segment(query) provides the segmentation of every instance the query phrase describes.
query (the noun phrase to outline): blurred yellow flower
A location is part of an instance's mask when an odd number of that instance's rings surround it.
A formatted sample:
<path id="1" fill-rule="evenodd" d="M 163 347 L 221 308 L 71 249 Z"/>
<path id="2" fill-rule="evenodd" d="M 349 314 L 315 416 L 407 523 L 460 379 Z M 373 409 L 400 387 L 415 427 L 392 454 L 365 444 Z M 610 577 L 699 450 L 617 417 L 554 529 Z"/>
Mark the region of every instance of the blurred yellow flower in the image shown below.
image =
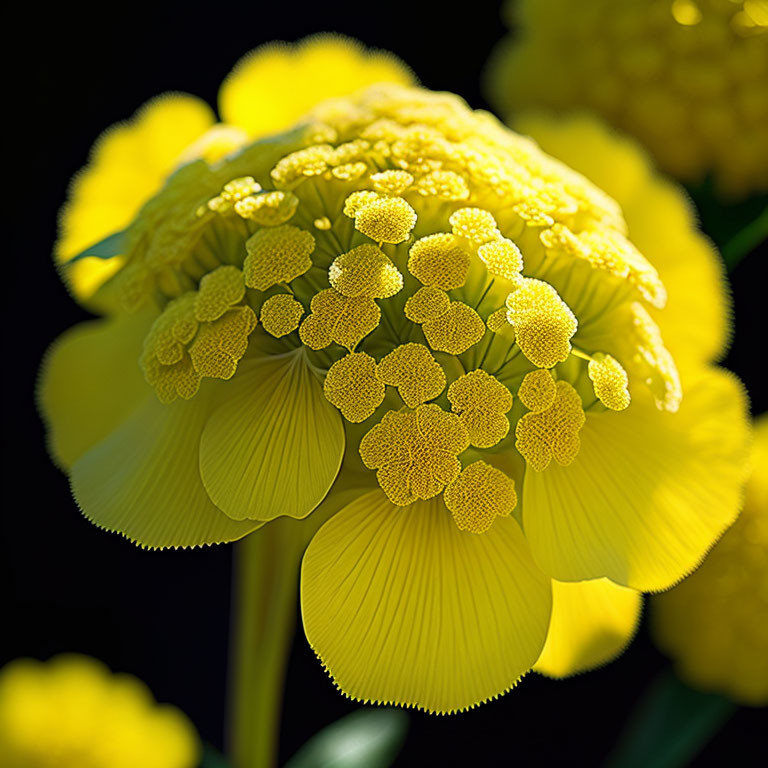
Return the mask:
<path id="1" fill-rule="evenodd" d="M 701 367 L 682 378 L 663 339 L 666 289 L 655 266 L 629 241 L 619 206 L 595 185 L 454 95 L 383 83 L 314 106 L 292 131 L 253 143 L 216 162 L 192 161 L 177 170 L 128 227 L 124 264 L 104 287 L 113 300 L 108 318 L 72 330 L 54 345 L 45 364 L 40 396 L 53 454 L 69 475 L 75 497 L 89 520 L 149 547 L 191 546 L 236 540 L 283 517 L 326 521 L 305 551 L 301 586 L 304 627 L 310 643 L 346 695 L 447 713 L 473 706 L 511 688 L 543 652 L 552 614 L 553 581 L 591 583 L 556 590 L 549 672 L 560 675 L 616 652 L 614 639 L 585 651 L 567 647 L 571 616 L 591 617 L 611 637 L 632 631 L 639 601 L 631 590 L 664 590 L 692 570 L 738 512 L 748 432 L 743 391 L 733 376 Z"/>
<path id="2" fill-rule="evenodd" d="M 514 31 L 494 52 L 487 73 L 487 90 L 492 103 L 508 119 L 521 108 L 591 109 L 644 143 L 664 171 L 686 182 L 699 182 L 710 174 L 724 194 L 737 197 L 768 190 L 768 7 L 764 0 L 597 0 L 574 7 L 566 0 L 508 0 L 505 13 Z"/>
<path id="3" fill-rule="evenodd" d="M 742 704 L 760 706 L 768 705 L 768 543 L 768 416 L 763 415 L 757 419 L 754 432 L 753 471 L 747 486 L 743 511 L 696 572 L 675 588 L 652 599 L 652 630 L 658 646 L 673 659 L 677 672 L 690 686 L 723 694 Z"/>
<path id="4" fill-rule="evenodd" d="M 0 763 L 6 768 L 158 768 L 195 768 L 200 758 L 200 742 L 195 729 L 183 713 L 170 705 L 158 705 L 142 681 L 128 675 L 114 675 L 100 662 L 85 656 L 63 655 L 43 663 L 27 659 L 14 660 L 0 671 Z"/>

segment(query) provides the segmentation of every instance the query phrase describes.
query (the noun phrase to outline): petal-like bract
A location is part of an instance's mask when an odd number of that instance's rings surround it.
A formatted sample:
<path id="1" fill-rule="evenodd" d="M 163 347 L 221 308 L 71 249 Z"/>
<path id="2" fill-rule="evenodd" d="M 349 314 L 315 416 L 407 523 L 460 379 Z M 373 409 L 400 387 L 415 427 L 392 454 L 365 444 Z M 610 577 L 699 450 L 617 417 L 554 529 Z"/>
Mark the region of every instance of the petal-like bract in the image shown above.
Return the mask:
<path id="1" fill-rule="evenodd" d="M 281 357 L 257 359 L 241 372 L 224 402 L 211 414 L 200 439 L 200 470 L 204 484 L 212 500 L 233 520 L 268 521 L 282 515 L 298 518 L 305 517 L 320 503 L 332 486 L 339 469 L 344 449 L 344 435 L 341 417 L 325 398 L 320 381 L 300 352 Z"/>
<path id="2" fill-rule="evenodd" d="M 553 599 L 552 616 L 544 649 L 533 670 L 551 677 L 561 678 L 592 669 L 610 661 L 621 652 L 633 637 L 639 621 L 643 597 L 635 590 L 615 584 L 607 579 L 576 582 L 553 581 Z"/>
<path id="3" fill-rule="evenodd" d="M 545 473 L 527 472 L 523 488 L 524 525 L 535 559 L 554 579 L 572 581 L 604 577 L 642 591 L 657 591 L 669 588 L 697 566 L 719 535 L 732 523 L 738 512 L 746 465 L 748 428 L 743 388 L 731 374 L 707 370 L 691 381 L 679 412 L 672 414 L 656 409 L 645 394 L 633 398 L 633 406 L 621 412 L 608 412 L 588 418 L 581 432 L 581 446 L 577 463 L 566 466 L 553 463 Z"/>
<path id="4" fill-rule="evenodd" d="M 513 519 L 497 520 L 490 532 L 479 536 L 459 532 L 441 501 L 419 502 L 405 509 L 392 505 L 380 491 L 374 491 L 351 503 L 324 525 L 309 545 L 302 568 L 302 598 L 304 625 L 310 643 L 340 688 L 352 698 L 398 704 L 443 713 L 467 709 L 510 689 L 534 663 L 544 643 L 551 605 L 551 583 L 532 562 L 519 524 Z"/>

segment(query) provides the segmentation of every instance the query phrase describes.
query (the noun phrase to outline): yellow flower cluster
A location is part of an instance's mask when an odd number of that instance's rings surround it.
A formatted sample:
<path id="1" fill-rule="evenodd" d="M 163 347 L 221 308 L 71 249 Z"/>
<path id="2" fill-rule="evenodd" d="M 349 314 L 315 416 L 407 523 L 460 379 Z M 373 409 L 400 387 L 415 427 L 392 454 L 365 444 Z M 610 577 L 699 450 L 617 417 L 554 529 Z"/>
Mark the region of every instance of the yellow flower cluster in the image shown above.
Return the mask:
<path id="1" fill-rule="evenodd" d="M 697 182 L 711 174 L 724 194 L 735 196 L 768 191 L 768 16 L 768 5 L 761 0 L 598 0 L 574 7 L 566 0 L 509 0 L 507 14 L 516 31 L 496 49 L 487 74 L 487 90 L 493 102 L 505 116 L 515 116 L 522 108 L 591 109 L 644 142 L 662 169 L 686 182 Z"/>
<path id="2" fill-rule="evenodd" d="M 195 768 L 200 758 L 200 742 L 194 728 L 182 712 L 168 705 L 158 705 L 144 684 L 132 676 L 111 674 L 100 662 L 86 656 L 64 655 L 44 663 L 23 659 L 12 662 L 0 671 L 0 763 L 6 768 L 167 768 Z"/>
<path id="3" fill-rule="evenodd" d="M 626 642 L 638 612 L 637 590 L 663 590 L 690 571 L 737 513 L 747 434 L 742 391 L 731 377 L 701 368 L 723 345 L 702 331 L 697 307 L 665 308 L 668 290 L 655 265 L 632 244 L 618 204 L 597 187 L 485 113 L 473 112 L 460 98 L 388 82 L 314 105 L 291 130 L 211 161 L 204 156 L 179 168 L 129 225 L 118 269 L 94 296 L 108 308 L 108 318 L 63 338 L 48 357 L 41 393 L 55 455 L 69 473 L 75 496 L 88 519 L 150 547 L 191 546 L 238 539 L 282 516 L 329 518 L 307 548 L 302 573 L 302 606 L 307 637 L 344 692 L 355 697 L 450 713 L 507 691 L 531 667 L 558 676 L 602 662 Z M 587 632 L 570 643 L 576 614 L 597 631 L 610 624 L 611 642 L 595 651 Z M 680 375 L 677 361 L 699 365 Z M 671 242 L 681 227 L 663 228 Z"/>

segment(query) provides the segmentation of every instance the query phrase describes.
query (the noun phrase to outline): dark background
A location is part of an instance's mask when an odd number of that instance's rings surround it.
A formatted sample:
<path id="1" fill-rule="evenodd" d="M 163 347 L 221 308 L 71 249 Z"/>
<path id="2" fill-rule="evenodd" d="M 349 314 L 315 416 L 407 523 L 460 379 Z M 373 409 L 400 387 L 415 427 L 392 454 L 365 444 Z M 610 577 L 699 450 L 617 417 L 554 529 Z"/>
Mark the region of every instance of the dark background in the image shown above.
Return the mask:
<path id="1" fill-rule="evenodd" d="M 118 536 L 101 532 L 82 518 L 71 498 L 66 480 L 49 461 L 33 396 L 39 360 L 48 344 L 63 330 L 88 316 L 71 301 L 50 262 L 57 216 L 70 176 L 85 163 L 90 144 L 107 125 L 130 116 L 144 101 L 165 90 L 189 91 L 215 104 L 218 85 L 243 52 L 272 39 L 294 40 L 317 31 L 338 31 L 399 54 L 429 88 L 457 91 L 475 107 L 485 107 L 477 81 L 492 44 L 504 33 L 497 2 L 428 5 L 413 2 L 357 3 L 168 2 L 149 7 L 135 3 L 79 9 L 70 4 L 16 8 L 6 20 L 6 43 L 20 37 L 24 55 L 5 68 L 5 82 L 12 86 L 5 123 L 14 133 L 4 146 L 6 192 L 13 194 L 12 217 L 5 216 L 3 259 L 4 311 L 4 508 L 2 519 L 3 618 L 1 663 L 20 655 L 44 658 L 68 650 L 101 657 L 112 669 L 134 673 L 147 682 L 159 700 L 177 704 L 192 718 L 205 740 L 221 747 L 232 548 L 223 546 L 194 551 L 143 552 Z M 532 674 L 507 696 L 462 715 L 444 718 L 412 713 L 409 739 L 397 765 L 597 765 L 605 756 L 648 682 L 668 664 L 650 643 L 644 623 L 635 642 L 619 660 L 598 671 L 557 683 Z M 299 632 L 289 666 L 281 745 L 281 763 L 319 729 L 358 706 L 339 695 Z M 757 285 L 764 282 L 763 260 L 753 253 L 732 275 L 735 304 L 735 342 L 726 364 L 743 378 L 751 392 L 755 414 L 767 408 L 764 380 L 764 307 L 757 303 Z M 696 761 L 695 766 L 756 765 L 761 711 L 740 710 Z"/>

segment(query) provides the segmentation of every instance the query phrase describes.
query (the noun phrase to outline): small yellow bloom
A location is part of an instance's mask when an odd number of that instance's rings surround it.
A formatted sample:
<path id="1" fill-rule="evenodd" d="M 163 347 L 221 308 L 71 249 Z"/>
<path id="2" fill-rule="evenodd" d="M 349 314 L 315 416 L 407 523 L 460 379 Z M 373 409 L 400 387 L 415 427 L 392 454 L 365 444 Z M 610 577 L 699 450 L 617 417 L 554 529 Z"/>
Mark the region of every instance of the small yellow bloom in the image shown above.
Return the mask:
<path id="1" fill-rule="evenodd" d="M 756 421 L 751 477 L 747 485 L 744 507 L 738 519 L 715 546 L 698 570 L 669 592 L 652 598 L 652 629 L 658 646 L 672 658 L 681 677 L 693 687 L 726 695 L 740 703 L 755 706 L 768 705 L 768 546 L 768 416 L 763 415 Z"/>
<path id="2" fill-rule="evenodd" d="M 702 366 L 710 359 L 697 348 L 689 354 L 698 367 L 678 373 L 676 355 L 686 361 L 687 343 L 679 340 L 674 355 L 665 345 L 666 289 L 655 265 L 629 240 L 619 206 L 604 192 L 486 114 L 473 112 L 456 96 L 388 83 L 317 104 L 285 133 L 249 143 L 227 159 L 189 162 L 170 177 L 126 231 L 124 262 L 106 286 L 114 302 L 106 319 L 72 332 L 55 345 L 46 362 L 40 394 L 55 456 L 70 476 L 75 497 L 89 520 L 152 548 L 190 546 L 237 540 L 281 516 L 301 519 L 345 489 L 352 499 L 321 527 L 306 550 L 302 574 L 302 610 L 307 638 L 343 691 L 352 697 L 447 712 L 465 709 L 507 691 L 532 667 L 559 676 L 607 660 L 632 633 L 638 604 L 634 590 L 662 590 L 692 570 L 738 512 L 748 433 L 743 392 L 734 378 Z M 274 216 L 254 216 L 254 197 L 277 194 Z M 590 643 L 600 633 L 610 634 L 610 642 Z"/>
<path id="3" fill-rule="evenodd" d="M 144 684 L 132 676 L 111 674 L 100 662 L 85 656 L 65 655 L 43 663 L 25 659 L 13 661 L 0 671 L 0 762 L 7 768 L 192 768 L 198 765 L 201 750 L 197 732 L 184 714 L 171 705 L 158 705 Z"/>
<path id="4" fill-rule="evenodd" d="M 606 118 L 608 122 L 638 138 L 649 149 L 662 170 L 686 182 L 699 182 L 711 174 L 724 194 L 740 197 L 768 190 L 768 17 L 762 0 L 594 0 L 575 9 L 568 0 L 507 0 L 507 15 L 516 31 L 494 51 L 487 74 L 488 96 L 505 117 L 526 109 L 588 109 Z"/>

